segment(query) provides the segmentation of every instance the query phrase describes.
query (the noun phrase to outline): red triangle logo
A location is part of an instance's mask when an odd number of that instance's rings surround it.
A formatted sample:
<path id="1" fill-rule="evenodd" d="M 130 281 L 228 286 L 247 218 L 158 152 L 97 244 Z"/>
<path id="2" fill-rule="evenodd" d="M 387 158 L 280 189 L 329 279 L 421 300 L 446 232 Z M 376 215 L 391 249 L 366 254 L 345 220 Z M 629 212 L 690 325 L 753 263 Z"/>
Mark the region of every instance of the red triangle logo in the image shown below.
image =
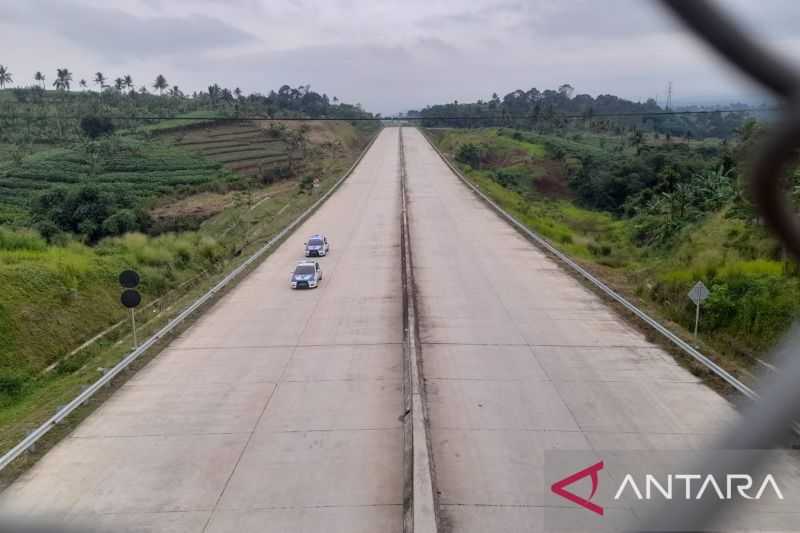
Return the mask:
<path id="1" fill-rule="evenodd" d="M 556 494 L 593 512 L 602 516 L 604 513 L 604 508 L 590 501 L 596 492 L 599 484 L 598 472 L 603 469 L 604 465 L 603 460 L 597 463 L 556 482 L 551 486 L 551 490 Z M 591 476 L 592 490 L 587 500 L 565 489 L 569 485 L 587 476 Z"/>

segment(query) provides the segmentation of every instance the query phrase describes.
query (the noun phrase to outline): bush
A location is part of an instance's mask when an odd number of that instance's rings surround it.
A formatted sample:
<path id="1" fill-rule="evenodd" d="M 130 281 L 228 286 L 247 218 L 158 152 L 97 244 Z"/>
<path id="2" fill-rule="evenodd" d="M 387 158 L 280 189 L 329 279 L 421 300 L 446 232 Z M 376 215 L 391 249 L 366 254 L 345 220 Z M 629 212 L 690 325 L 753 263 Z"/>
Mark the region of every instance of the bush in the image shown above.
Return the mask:
<path id="1" fill-rule="evenodd" d="M 139 209 L 131 208 L 135 201 L 125 194 L 112 195 L 90 185 L 69 188 L 65 187 L 52 190 L 41 195 L 34 200 L 32 209 L 35 227 L 40 228 L 47 238 L 52 238 L 59 230 L 83 235 L 89 243 L 95 243 L 103 237 L 112 236 L 134 231 L 146 231 L 150 229 L 152 221 L 147 213 Z"/>
<path id="2" fill-rule="evenodd" d="M 47 242 L 51 244 L 55 242 L 58 236 L 62 234 L 60 228 L 50 220 L 40 220 L 33 225 L 33 227 Z"/>
<path id="3" fill-rule="evenodd" d="M 301 193 L 311 193 L 313 190 L 313 185 L 314 179 L 312 175 L 307 175 L 302 177 L 298 185 L 299 191 Z"/>
<path id="4" fill-rule="evenodd" d="M 264 184 L 270 184 L 290 178 L 292 175 L 291 169 L 287 166 L 276 166 L 278 167 L 265 168 L 259 170 L 259 176 Z"/>
<path id="5" fill-rule="evenodd" d="M 16 370 L 5 369 L 0 372 L 0 399 L 7 401 L 16 398 L 22 394 L 31 381 L 31 376 L 27 373 Z"/>
<path id="6" fill-rule="evenodd" d="M 106 117 L 90 116 L 85 116 L 80 121 L 79 125 L 84 134 L 91 139 L 96 139 L 99 137 L 106 135 L 110 135 L 114 130 L 114 126 L 110 119 Z"/>
<path id="7" fill-rule="evenodd" d="M 197 250 L 199 255 L 209 264 L 215 264 L 223 255 L 223 249 L 216 241 L 208 237 L 202 237 L 197 244 Z"/>
<path id="8" fill-rule="evenodd" d="M 137 219 L 135 213 L 131 210 L 125 209 L 117 212 L 109 217 L 103 222 L 102 227 L 103 233 L 107 235 L 118 235 L 139 230 Z"/>
<path id="9" fill-rule="evenodd" d="M 473 143 L 466 143 L 459 146 L 456 152 L 455 157 L 456 161 L 467 164 L 476 169 L 480 168 L 481 158 L 481 151 L 479 147 Z"/>
<path id="10" fill-rule="evenodd" d="M 0 250 L 9 251 L 21 250 L 42 251 L 46 249 L 47 244 L 37 232 L 29 230 L 21 230 L 15 231 L 5 228 L 0 228 Z"/>

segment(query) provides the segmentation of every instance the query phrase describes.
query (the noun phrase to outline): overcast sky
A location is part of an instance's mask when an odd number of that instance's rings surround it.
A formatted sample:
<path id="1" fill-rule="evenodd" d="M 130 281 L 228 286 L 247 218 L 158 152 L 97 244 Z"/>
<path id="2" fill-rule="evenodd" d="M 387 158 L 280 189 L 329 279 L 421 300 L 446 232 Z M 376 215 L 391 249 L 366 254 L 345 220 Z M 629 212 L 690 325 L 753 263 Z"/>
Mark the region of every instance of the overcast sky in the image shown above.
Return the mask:
<path id="1" fill-rule="evenodd" d="M 609 93 L 639 101 L 652 97 L 663 103 L 667 82 L 673 81 L 673 103 L 727 102 L 742 99 L 757 103 L 764 99 L 754 87 L 717 61 L 706 49 L 649 0 L 441 0 L 226 0 L 0 0 L 0 63 L 10 68 L 16 84 L 33 83 L 33 74 L 40 69 L 52 81 L 57 67 L 68 67 L 78 79 L 91 80 L 97 70 L 112 78 L 130 73 L 137 85 L 150 84 L 159 72 L 188 93 L 216 82 L 223 86 L 264 93 L 283 85 L 310 84 L 313 89 L 384 114 L 456 100 L 464 102 L 533 87 L 544 89 L 570 82 L 578 93 Z M 771 45 L 788 56 L 800 58 L 800 0 L 729 0 L 722 2 Z"/>

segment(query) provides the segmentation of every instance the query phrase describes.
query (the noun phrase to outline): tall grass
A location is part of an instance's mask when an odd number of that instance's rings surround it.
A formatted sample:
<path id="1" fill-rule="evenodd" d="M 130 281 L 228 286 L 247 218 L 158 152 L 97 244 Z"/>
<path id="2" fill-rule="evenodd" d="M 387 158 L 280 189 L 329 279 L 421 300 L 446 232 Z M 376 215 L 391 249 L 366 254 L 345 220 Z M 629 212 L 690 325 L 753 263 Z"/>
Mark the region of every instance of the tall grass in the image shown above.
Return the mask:
<path id="1" fill-rule="evenodd" d="M 127 268 L 135 268 L 142 276 L 141 291 L 145 300 L 152 300 L 203 270 L 215 269 L 223 259 L 224 248 L 212 238 L 195 233 L 172 234 L 150 237 L 140 234 L 131 234 L 103 240 L 94 249 L 76 241 L 68 241 L 60 245 L 49 245 L 34 231 L 0 228 L 0 283 L 4 290 L 0 292 L 0 403 L 4 402 L 3 394 L 21 394 L 25 389 L 23 377 L 36 376 L 43 368 L 101 329 L 121 319 L 125 313 L 118 301 L 120 289 L 117 280 L 118 273 Z"/>

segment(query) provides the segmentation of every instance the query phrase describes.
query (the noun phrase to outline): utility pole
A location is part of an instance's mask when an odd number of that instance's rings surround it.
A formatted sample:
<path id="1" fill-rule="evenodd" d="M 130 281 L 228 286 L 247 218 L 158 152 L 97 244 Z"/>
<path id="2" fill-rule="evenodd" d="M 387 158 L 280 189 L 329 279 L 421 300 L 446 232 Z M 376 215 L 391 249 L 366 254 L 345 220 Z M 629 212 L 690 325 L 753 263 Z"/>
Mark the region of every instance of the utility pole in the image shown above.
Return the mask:
<path id="1" fill-rule="evenodd" d="M 671 112 L 672 108 L 672 82 L 670 81 L 667 86 L 667 93 L 666 110 Z"/>

